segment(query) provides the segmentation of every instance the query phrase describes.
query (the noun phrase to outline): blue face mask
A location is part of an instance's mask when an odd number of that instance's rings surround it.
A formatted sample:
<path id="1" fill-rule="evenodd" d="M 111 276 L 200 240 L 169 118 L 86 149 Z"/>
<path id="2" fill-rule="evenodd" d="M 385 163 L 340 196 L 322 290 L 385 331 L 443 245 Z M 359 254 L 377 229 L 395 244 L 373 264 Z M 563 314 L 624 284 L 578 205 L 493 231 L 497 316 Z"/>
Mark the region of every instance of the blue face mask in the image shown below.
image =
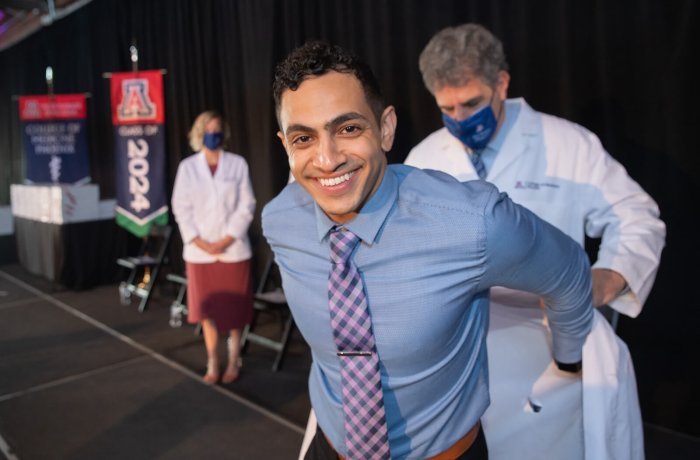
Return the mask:
<path id="1" fill-rule="evenodd" d="M 212 132 L 210 133 L 205 133 L 203 139 L 203 144 L 210 150 L 214 150 L 218 149 L 221 145 L 223 140 L 223 132 Z"/>
<path id="2" fill-rule="evenodd" d="M 442 113 L 443 123 L 449 132 L 460 140 L 465 145 L 474 150 L 481 150 L 486 146 L 493 136 L 496 130 L 497 121 L 490 104 L 477 111 L 477 112 L 462 121 L 455 120 Z"/>

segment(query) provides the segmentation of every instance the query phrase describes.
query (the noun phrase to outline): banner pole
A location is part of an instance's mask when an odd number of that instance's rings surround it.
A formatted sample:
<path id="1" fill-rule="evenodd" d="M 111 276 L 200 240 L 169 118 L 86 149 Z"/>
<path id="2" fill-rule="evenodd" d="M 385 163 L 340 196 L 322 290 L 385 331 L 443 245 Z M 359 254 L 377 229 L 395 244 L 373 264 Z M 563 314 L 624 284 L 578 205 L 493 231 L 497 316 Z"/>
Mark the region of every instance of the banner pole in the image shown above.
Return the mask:
<path id="1" fill-rule="evenodd" d="M 103 72 L 102 74 L 102 78 L 106 79 L 110 79 L 112 76 L 112 72 Z M 165 75 L 168 73 L 167 69 L 155 69 L 153 70 L 159 72 L 163 75 Z"/>
<path id="2" fill-rule="evenodd" d="M 47 85 L 47 93 L 50 97 L 54 95 L 53 82 L 53 70 L 51 66 L 47 66 L 45 72 L 45 77 Z"/>
<path id="3" fill-rule="evenodd" d="M 132 72 L 137 73 L 138 71 L 138 49 L 136 45 L 136 41 L 134 39 L 129 49 L 130 53 L 130 59 L 132 63 Z M 143 277 L 141 281 L 138 285 L 138 287 L 144 288 L 148 283 L 150 279 L 150 269 L 149 265 L 144 267 Z M 148 235 L 143 235 L 142 238 L 145 249 L 144 252 L 144 256 L 149 256 L 148 251 L 146 244 L 148 239 Z"/>
<path id="4" fill-rule="evenodd" d="M 132 64 L 132 70 L 134 73 L 138 72 L 138 51 L 135 40 L 134 40 L 131 45 L 129 49 L 130 51 L 130 56 Z"/>

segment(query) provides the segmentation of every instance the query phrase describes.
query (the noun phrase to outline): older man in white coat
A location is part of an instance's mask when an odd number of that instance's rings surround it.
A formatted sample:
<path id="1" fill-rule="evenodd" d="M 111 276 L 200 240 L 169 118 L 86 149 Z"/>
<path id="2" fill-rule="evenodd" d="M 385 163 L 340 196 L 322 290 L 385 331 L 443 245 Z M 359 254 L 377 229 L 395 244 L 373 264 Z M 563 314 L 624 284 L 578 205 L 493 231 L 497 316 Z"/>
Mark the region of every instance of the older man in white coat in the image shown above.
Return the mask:
<path id="1" fill-rule="evenodd" d="M 445 127 L 429 135 L 410 152 L 405 162 L 416 167 L 442 170 L 463 181 L 482 178 L 493 183 L 512 198 L 583 244 L 585 236 L 602 239 L 596 261 L 592 266 L 594 306 L 606 306 L 631 317 L 637 317 L 652 287 L 665 239 L 665 229 L 655 202 L 604 149 L 596 136 L 583 127 L 557 117 L 536 112 L 523 99 L 506 99 L 510 78 L 501 42 L 482 26 L 467 24 L 439 31 L 421 53 L 420 66 L 425 84 L 442 112 Z M 491 459 L 528 458 L 639 459 L 644 457 L 642 428 L 633 369 L 628 349 L 599 313 L 584 348 L 582 380 L 561 375 L 549 364 L 546 320 L 536 306 L 538 301 L 518 293 L 493 290 L 488 347 L 492 405 L 483 418 Z"/>

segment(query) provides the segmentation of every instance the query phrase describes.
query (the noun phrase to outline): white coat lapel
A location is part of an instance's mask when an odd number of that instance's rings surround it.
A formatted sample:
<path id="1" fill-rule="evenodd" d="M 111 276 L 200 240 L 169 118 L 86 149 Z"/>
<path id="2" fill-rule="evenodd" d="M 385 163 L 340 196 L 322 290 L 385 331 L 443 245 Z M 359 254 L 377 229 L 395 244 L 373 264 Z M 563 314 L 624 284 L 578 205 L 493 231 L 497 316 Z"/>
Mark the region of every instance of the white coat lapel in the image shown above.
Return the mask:
<path id="1" fill-rule="evenodd" d="M 434 169 L 448 172 L 460 181 L 473 180 L 479 178 L 470 159 L 467 148 L 455 137 L 443 127 L 440 133 L 439 143 L 436 143 L 437 147 L 434 155 L 431 159 L 431 166 L 427 169 Z"/>
<path id="2" fill-rule="evenodd" d="M 207 195 L 212 199 L 216 200 L 218 196 L 216 190 L 215 175 L 218 174 L 221 167 L 221 158 L 214 176 L 211 174 L 211 170 L 207 162 L 206 157 L 203 151 L 198 152 L 199 157 L 197 163 L 197 176 L 201 182 L 201 186 L 206 187 Z"/>
<path id="3" fill-rule="evenodd" d="M 503 143 L 499 152 L 496 157 L 486 180 L 496 180 L 501 173 L 513 162 L 521 156 L 527 153 L 531 144 L 538 135 L 540 122 L 535 111 L 521 98 L 516 101 L 521 106 L 518 117 Z"/>

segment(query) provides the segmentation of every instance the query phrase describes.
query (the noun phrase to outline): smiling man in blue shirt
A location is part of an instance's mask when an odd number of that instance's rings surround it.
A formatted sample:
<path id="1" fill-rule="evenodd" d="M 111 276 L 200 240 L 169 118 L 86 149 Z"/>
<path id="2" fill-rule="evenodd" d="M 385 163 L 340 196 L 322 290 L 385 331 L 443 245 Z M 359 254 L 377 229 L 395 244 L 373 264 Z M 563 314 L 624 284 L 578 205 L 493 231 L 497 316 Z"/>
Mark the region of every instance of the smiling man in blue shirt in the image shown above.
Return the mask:
<path id="1" fill-rule="evenodd" d="M 485 340 L 488 320 L 488 288 L 498 285 L 533 292 L 544 299 L 552 332 L 554 360 L 564 369 L 576 370 L 581 358 L 581 348 L 592 321 L 590 268 L 585 253 L 573 240 L 515 203 L 490 184 L 480 181 L 461 183 L 441 172 L 420 170 L 404 165 L 387 165 L 385 152 L 391 149 L 397 122 L 394 107 L 385 105 L 372 71 L 352 54 L 322 42 L 310 42 L 292 52 L 277 68 L 273 87 L 281 138 L 296 182 L 287 186 L 263 211 L 263 229 L 281 271 L 285 293 L 299 329 L 310 346 L 313 358 L 309 381 L 310 397 L 320 428 L 305 458 L 339 458 L 347 455 L 342 371 L 329 311 L 328 279 L 331 268 L 329 234 L 340 226 L 361 238 L 351 257 L 363 282 L 380 369 L 390 457 L 396 459 L 455 458 L 469 459 L 488 458 L 478 421 L 489 404 Z M 388 458 L 388 454 L 376 454 L 370 458 Z"/>

